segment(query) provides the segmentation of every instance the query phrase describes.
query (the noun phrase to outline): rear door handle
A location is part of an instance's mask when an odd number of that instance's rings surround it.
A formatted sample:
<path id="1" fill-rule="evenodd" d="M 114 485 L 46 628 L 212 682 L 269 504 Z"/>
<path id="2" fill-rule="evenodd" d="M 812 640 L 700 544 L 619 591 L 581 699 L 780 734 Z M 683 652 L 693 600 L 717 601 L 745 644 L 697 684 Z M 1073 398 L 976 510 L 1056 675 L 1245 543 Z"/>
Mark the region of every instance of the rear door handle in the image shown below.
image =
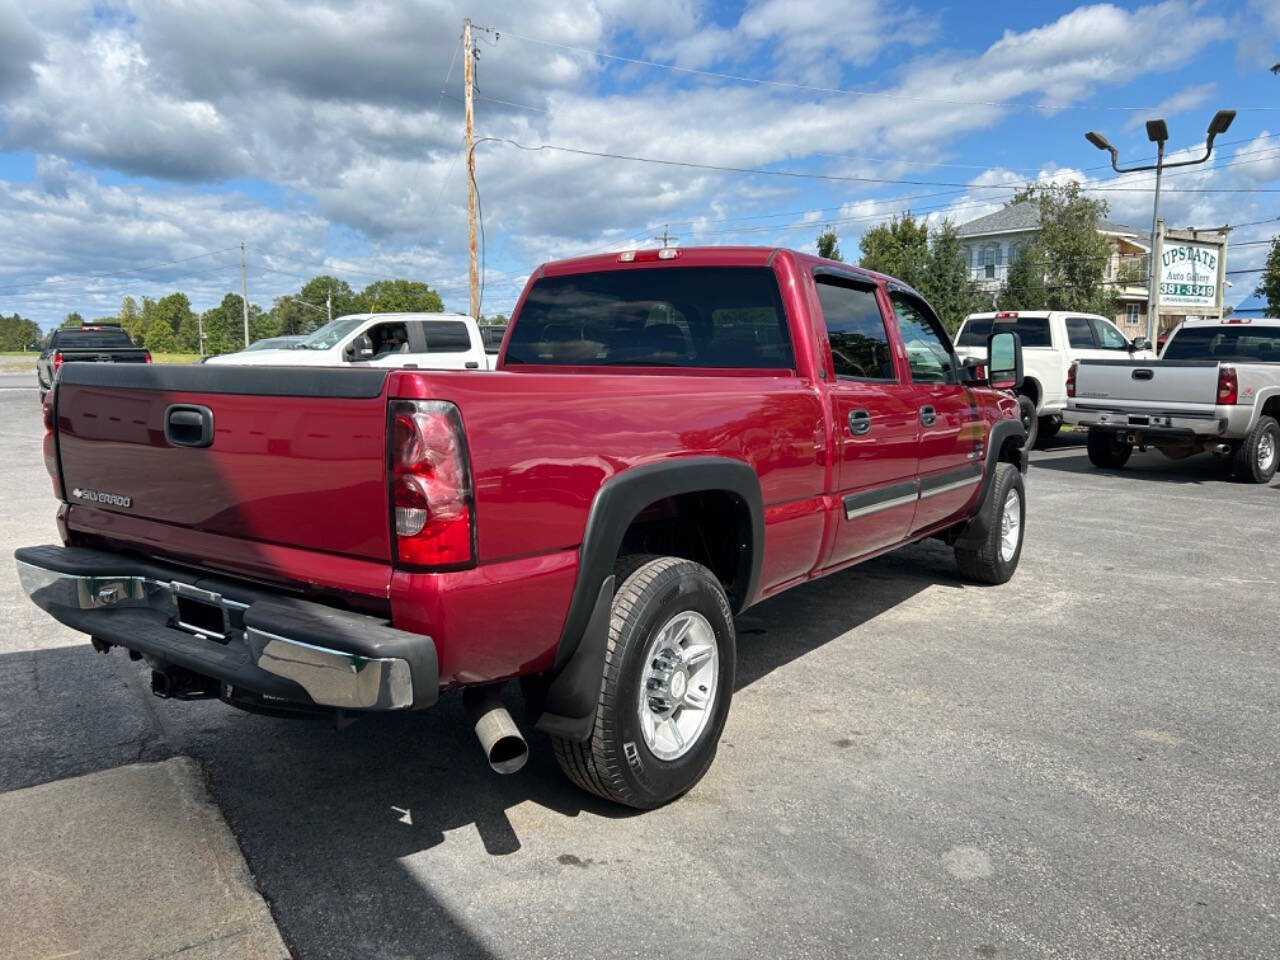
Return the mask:
<path id="1" fill-rule="evenodd" d="M 194 405 L 172 405 L 166 409 L 164 420 L 164 432 L 166 441 L 171 445 L 201 448 L 210 446 L 213 441 L 213 413 L 208 407 Z"/>
<path id="2" fill-rule="evenodd" d="M 1150 369 L 1140 368 L 1132 371 L 1131 376 L 1133 380 L 1152 380 L 1154 375 L 1154 371 Z"/>
<path id="3" fill-rule="evenodd" d="M 936 423 L 936 411 L 933 406 L 927 405 L 920 408 L 920 419 L 923 426 L 930 427 Z"/>
<path id="4" fill-rule="evenodd" d="M 850 433 L 855 436 L 859 436 L 864 435 L 870 432 L 872 425 L 871 415 L 866 409 L 856 409 L 851 411 L 848 416 L 848 422 Z"/>

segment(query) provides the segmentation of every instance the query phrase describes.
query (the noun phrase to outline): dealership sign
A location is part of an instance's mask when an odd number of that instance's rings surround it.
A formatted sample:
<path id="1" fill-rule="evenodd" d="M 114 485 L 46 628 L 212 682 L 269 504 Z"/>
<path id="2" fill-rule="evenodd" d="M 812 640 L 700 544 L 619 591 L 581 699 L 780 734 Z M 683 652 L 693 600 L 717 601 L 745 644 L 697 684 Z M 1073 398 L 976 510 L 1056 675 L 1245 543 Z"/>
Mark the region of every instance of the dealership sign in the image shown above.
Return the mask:
<path id="1" fill-rule="evenodd" d="M 1192 242 L 1166 234 L 1160 247 L 1158 295 L 1161 311 L 1172 313 L 1215 313 L 1220 310 L 1222 301 L 1222 261 L 1225 243 Z"/>

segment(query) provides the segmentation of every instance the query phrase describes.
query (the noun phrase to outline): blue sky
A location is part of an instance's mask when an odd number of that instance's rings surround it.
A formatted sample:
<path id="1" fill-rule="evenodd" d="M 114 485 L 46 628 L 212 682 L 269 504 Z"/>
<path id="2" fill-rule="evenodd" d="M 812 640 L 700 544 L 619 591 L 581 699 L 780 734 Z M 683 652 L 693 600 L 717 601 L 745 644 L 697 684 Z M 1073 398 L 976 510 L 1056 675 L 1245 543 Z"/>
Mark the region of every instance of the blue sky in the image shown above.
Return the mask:
<path id="1" fill-rule="evenodd" d="M 1146 228 L 1151 210 L 1150 177 L 1115 177 L 1082 134 L 1102 129 L 1129 160 L 1150 155 L 1141 121 L 1154 114 L 1168 118 L 1174 148 L 1193 154 L 1215 109 L 1241 111 L 1210 165 L 1168 177 L 1161 206 L 1171 227 L 1237 224 L 1228 269 L 1255 269 L 1263 258 L 1280 201 L 1280 80 L 1280 0 L 1075 5 L 1001 2 L 905 5 L 875 0 L 765 0 L 739 5 L 691 0 L 477 3 L 244 0 L 138 0 L 118 5 L 0 0 L 0 308 L 52 324 L 73 309 L 90 316 L 114 314 L 121 298 L 186 290 L 199 310 L 239 287 L 239 241 L 247 242 L 250 298 L 264 307 L 322 271 L 359 286 L 386 275 L 423 279 L 440 289 L 449 308 L 466 310 L 466 221 L 458 36 L 464 15 L 479 25 L 477 133 L 541 150 L 486 140 L 475 151 L 485 226 L 485 313 L 508 312 L 529 270 L 545 259 L 651 243 L 667 224 L 680 243 L 753 243 L 810 248 L 823 224 L 833 224 L 849 257 L 862 231 L 902 210 L 962 222 L 992 211 L 1027 179 L 1077 179 L 1111 204 L 1111 218 Z M 1257 275 L 1242 274 L 1230 299 L 1245 302 Z M 682 166 L 594 156 L 598 152 L 703 166 Z M 708 167 L 773 171 L 747 175 Z"/>

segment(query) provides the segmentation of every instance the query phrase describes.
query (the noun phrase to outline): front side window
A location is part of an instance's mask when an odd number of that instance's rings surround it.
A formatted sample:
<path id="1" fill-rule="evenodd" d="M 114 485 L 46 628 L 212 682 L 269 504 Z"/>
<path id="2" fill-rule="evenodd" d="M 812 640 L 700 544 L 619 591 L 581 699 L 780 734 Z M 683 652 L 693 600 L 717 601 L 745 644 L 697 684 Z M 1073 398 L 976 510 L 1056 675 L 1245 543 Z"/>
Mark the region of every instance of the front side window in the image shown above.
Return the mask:
<path id="1" fill-rule="evenodd" d="M 795 366 L 790 334 L 775 275 L 770 268 L 660 266 L 540 278 L 530 290 L 511 331 L 504 362 L 508 365 L 650 366 L 792 370 Z"/>
<path id="2" fill-rule="evenodd" d="M 1094 319 L 1092 323 L 1094 328 L 1097 344 L 1103 349 L 1112 350 L 1127 350 L 1129 345 L 1127 339 L 1111 324 L 1101 320 Z"/>
<path id="3" fill-rule="evenodd" d="M 890 296 L 906 351 L 913 381 L 917 383 L 954 384 L 958 382 L 955 358 L 937 319 L 923 302 L 907 294 L 895 292 Z"/>
<path id="4" fill-rule="evenodd" d="M 374 350 L 374 359 L 394 354 L 409 352 L 408 333 L 406 325 L 403 321 L 397 321 L 377 324 L 365 331 L 365 335 L 369 337 L 373 344 Z"/>
<path id="5" fill-rule="evenodd" d="M 838 378 L 884 381 L 896 381 L 889 339 L 874 288 L 829 277 L 817 277 L 816 281 L 833 362 L 833 371 Z"/>
<path id="6" fill-rule="evenodd" d="M 1088 319 L 1083 317 L 1070 317 L 1065 320 L 1066 328 L 1070 347 L 1080 349 L 1092 349 L 1096 347 L 1093 331 Z"/>

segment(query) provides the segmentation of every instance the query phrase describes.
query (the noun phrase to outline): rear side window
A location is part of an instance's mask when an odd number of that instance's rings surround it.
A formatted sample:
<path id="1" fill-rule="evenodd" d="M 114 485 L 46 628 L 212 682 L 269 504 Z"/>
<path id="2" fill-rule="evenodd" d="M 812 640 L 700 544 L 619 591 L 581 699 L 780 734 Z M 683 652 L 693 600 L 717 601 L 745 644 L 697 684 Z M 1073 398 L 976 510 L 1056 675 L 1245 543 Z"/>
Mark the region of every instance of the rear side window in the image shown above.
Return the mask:
<path id="1" fill-rule="evenodd" d="M 1167 360 L 1208 360 L 1240 362 L 1280 363 L 1280 327 L 1251 327 L 1244 324 L 1202 327 L 1183 327 L 1167 345 L 1160 359 Z"/>
<path id="2" fill-rule="evenodd" d="M 100 330 L 83 330 L 71 328 L 56 331 L 50 342 L 51 348 L 78 349 L 94 349 L 129 348 L 134 346 L 127 333 L 121 328 L 104 328 Z"/>
<path id="3" fill-rule="evenodd" d="M 836 377 L 883 381 L 896 381 L 889 340 L 874 288 L 818 276 L 816 283 L 832 355 L 833 369 Z"/>
<path id="4" fill-rule="evenodd" d="M 703 267 L 655 267 L 541 278 L 530 290 L 512 329 L 505 357 L 505 364 L 614 365 L 727 368 L 794 369 L 794 354 L 776 279 L 769 268 Z"/>
<path id="5" fill-rule="evenodd" d="M 426 343 L 426 353 L 448 353 L 465 352 L 471 349 L 471 343 L 466 324 L 458 321 L 422 321 L 421 325 Z"/>
<path id="6" fill-rule="evenodd" d="M 1018 333 L 1024 347 L 1051 347 L 1051 342 L 1048 318 L 1023 316 L 1015 318 L 1001 318 L 994 321 L 997 329 L 1012 329 Z M 975 318 L 965 323 L 956 340 L 957 346 L 974 347 L 985 347 L 992 330 L 993 322 L 992 318 Z"/>
<path id="7" fill-rule="evenodd" d="M 1083 349 L 1095 349 L 1095 342 L 1092 327 L 1088 319 L 1083 317 L 1067 317 L 1065 323 L 1069 344 L 1072 348 Z"/>

